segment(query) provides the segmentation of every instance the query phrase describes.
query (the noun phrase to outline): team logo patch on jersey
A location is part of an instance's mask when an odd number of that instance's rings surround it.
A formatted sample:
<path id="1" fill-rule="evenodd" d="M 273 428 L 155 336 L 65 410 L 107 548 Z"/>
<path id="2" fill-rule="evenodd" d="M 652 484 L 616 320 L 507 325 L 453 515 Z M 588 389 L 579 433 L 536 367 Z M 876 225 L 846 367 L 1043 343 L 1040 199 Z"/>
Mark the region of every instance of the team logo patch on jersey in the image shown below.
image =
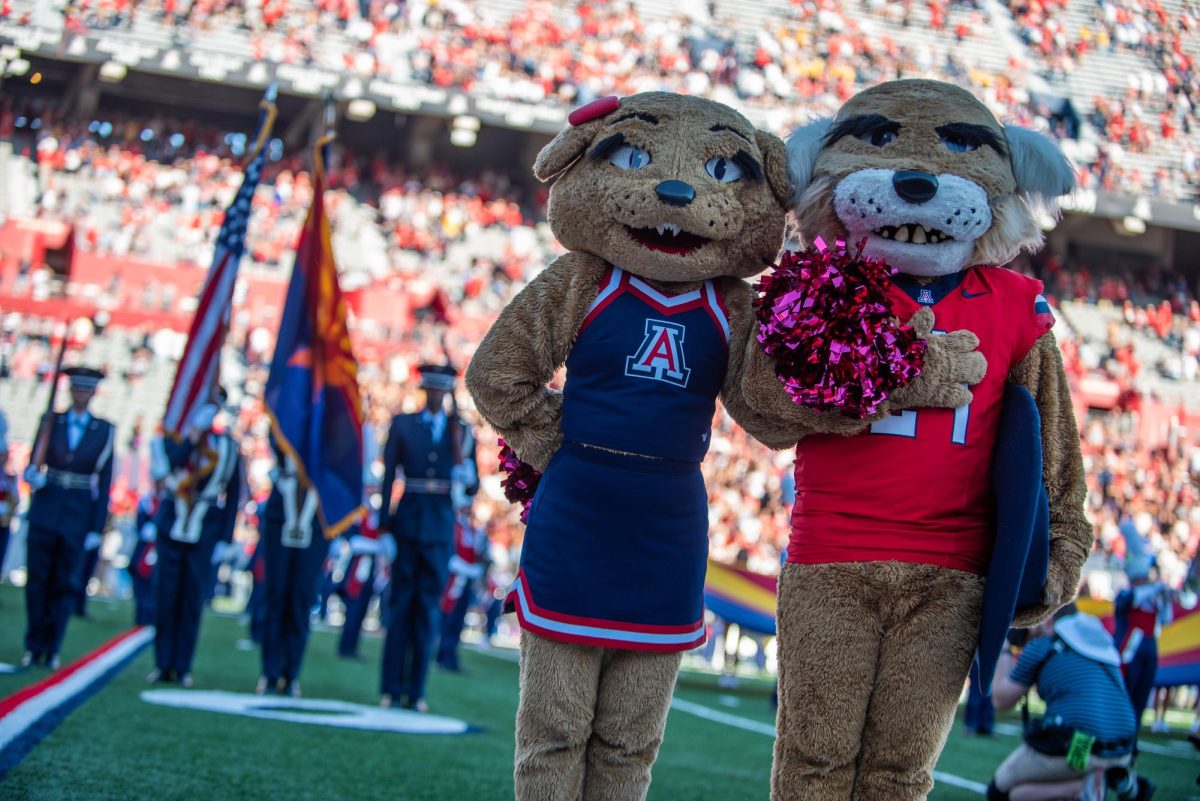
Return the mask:
<path id="1" fill-rule="evenodd" d="M 920 289 L 919 292 L 917 302 L 923 305 L 934 305 L 935 301 L 932 291 L 928 289 Z"/>
<path id="2" fill-rule="evenodd" d="M 644 339 L 634 355 L 627 357 L 625 372 L 626 376 L 646 378 L 662 381 L 686 388 L 691 371 L 686 365 L 683 347 L 686 329 L 682 324 L 646 318 Z"/>
<path id="3" fill-rule="evenodd" d="M 1035 319 L 1038 326 L 1044 330 L 1048 330 L 1053 327 L 1055 320 L 1047 300 L 1043 295 L 1039 294 L 1035 299 Z"/>

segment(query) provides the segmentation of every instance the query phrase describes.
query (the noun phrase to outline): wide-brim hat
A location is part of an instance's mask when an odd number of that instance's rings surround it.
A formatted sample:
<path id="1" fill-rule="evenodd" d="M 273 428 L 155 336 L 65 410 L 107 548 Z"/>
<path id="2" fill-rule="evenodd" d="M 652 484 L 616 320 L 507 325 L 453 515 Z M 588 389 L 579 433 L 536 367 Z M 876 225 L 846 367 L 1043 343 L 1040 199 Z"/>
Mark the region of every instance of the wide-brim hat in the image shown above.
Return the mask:
<path id="1" fill-rule="evenodd" d="M 68 377 L 71 388 L 76 389 L 94 390 L 105 377 L 105 373 L 97 369 L 86 367 L 76 366 L 63 370 L 63 374 Z"/>
<path id="2" fill-rule="evenodd" d="M 1112 666 L 1119 666 L 1120 656 L 1109 633 L 1099 619 L 1083 613 L 1077 613 L 1058 619 L 1054 625 L 1055 634 L 1072 650 L 1089 659 Z"/>
<path id="3" fill-rule="evenodd" d="M 417 369 L 421 376 L 420 383 L 421 388 L 452 391 L 454 388 L 457 375 L 457 371 L 452 365 L 442 365 L 422 364 Z"/>

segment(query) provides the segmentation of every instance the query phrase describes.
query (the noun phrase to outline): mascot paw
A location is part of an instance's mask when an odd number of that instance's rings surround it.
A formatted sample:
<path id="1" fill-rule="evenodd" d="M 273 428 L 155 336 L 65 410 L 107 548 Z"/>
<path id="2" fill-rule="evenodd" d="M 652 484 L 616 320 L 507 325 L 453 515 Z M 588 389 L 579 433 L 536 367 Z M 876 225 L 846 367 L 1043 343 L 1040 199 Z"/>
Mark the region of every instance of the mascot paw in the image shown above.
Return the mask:
<path id="1" fill-rule="evenodd" d="M 982 382 L 987 366 L 985 357 L 977 351 L 979 341 L 976 335 L 966 330 L 956 331 L 941 335 L 932 335 L 934 320 L 931 310 L 921 308 L 908 322 L 920 338 L 927 340 L 923 371 L 910 384 L 892 393 L 892 409 L 931 408 L 958 408 L 971 403 L 972 395 L 968 387 Z"/>
<path id="2" fill-rule="evenodd" d="M 544 472 L 554 454 L 562 444 L 561 426 L 556 424 L 542 428 L 528 428 L 505 434 L 505 439 L 521 460 L 540 472 Z"/>
<path id="3" fill-rule="evenodd" d="M 1076 558 L 1060 548 L 1052 548 L 1042 604 L 1035 606 L 1019 609 L 1014 617 L 1013 626 L 1019 628 L 1026 628 L 1044 621 L 1060 608 L 1075 599 L 1081 578 L 1082 560 Z"/>

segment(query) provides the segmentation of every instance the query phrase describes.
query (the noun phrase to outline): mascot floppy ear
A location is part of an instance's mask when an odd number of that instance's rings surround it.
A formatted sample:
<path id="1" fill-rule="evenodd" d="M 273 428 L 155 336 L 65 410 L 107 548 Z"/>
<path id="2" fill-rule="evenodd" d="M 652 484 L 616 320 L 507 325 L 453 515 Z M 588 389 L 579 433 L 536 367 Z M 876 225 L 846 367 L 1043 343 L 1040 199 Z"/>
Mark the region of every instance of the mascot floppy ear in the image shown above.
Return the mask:
<path id="1" fill-rule="evenodd" d="M 1076 172 L 1070 161 L 1050 139 L 1040 133 L 1014 125 L 1005 125 L 1004 129 L 1010 153 L 1010 160 L 1018 192 L 1038 196 L 1049 201 L 1072 192 L 1076 186 Z"/>
<path id="2" fill-rule="evenodd" d="M 788 151 L 782 139 L 770 133 L 756 129 L 755 136 L 756 143 L 764 159 L 764 172 L 773 195 L 780 204 L 786 207 L 791 199 L 791 183 L 788 171 Z"/>
<path id="3" fill-rule="evenodd" d="M 547 145 L 540 151 L 535 161 L 533 171 L 536 178 L 541 181 L 546 182 L 567 169 L 578 159 L 604 123 L 605 116 L 619 109 L 619 97 L 609 96 L 594 101 L 573 111 L 568 117 L 569 127 L 563 130 Z"/>
<path id="4" fill-rule="evenodd" d="M 789 135 L 786 146 L 792 183 L 792 193 L 791 200 L 793 205 L 797 204 L 801 196 L 811 183 L 817 158 L 833 120 L 829 117 L 816 119 L 798 128 Z"/>

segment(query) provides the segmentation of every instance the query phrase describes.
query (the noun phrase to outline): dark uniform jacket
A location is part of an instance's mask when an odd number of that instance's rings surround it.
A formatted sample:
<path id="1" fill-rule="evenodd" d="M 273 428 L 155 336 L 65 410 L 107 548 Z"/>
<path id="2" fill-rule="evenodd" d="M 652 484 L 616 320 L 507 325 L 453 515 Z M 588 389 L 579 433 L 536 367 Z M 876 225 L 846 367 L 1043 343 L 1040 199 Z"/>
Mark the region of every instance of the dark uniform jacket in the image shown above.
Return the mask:
<path id="1" fill-rule="evenodd" d="M 448 419 L 440 438 L 434 442 L 432 423 L 423 412 L 395 416 L 392 421 L 384 451 L 384 470 L 381 487 L 386 528 L 397 539 L 452 543 L 454 519 L 450 492 L 454 453 L 451 424 Z M 463 462 L 472 466 L 471 474 L 475 476 L 475 446 L 470 427 L 459 419 Z M 398 467 L 404 473 L 405 491 L 395 508 L 388 513 Z"/>
<path id="2" fill-rule="evenodd" d="M 178 442 L 166 437 L 162 442 L 172 474 L 167 483 L 169 490 L 161 501 L 156 521 L 158 536 L 189 543 L 211 538 L 227 542 L 231 540 L 242 494 L 243 477 L 241 461 L 236 444 L 228 434 L 207 435 L 200 443 L 217 453 L 203 458 L 213 463 L 213 469 L 189 487 L 190 501 L 184 505 L 179 503 L 181 496 L 175 488 L 180 469 L 189 464 L 198 446 L 186 438 Z M 176 527 L 181 511 L 189 516 Z"/>
<path id="3" fill-rule="evenodd" d="M 68 417 L 65 413 L 55 413 L 46 458 L 47 462 L 46 485 L 33 493 L 27 519 L 31 526 L 45 527 L 68 535 L 84 535 L 90 532 L 102 533 L 107 525 L 109 495 L 112 481 L 115 428 L 110 422 L 91 415 L 74 452 L 69 448 Z"/>

